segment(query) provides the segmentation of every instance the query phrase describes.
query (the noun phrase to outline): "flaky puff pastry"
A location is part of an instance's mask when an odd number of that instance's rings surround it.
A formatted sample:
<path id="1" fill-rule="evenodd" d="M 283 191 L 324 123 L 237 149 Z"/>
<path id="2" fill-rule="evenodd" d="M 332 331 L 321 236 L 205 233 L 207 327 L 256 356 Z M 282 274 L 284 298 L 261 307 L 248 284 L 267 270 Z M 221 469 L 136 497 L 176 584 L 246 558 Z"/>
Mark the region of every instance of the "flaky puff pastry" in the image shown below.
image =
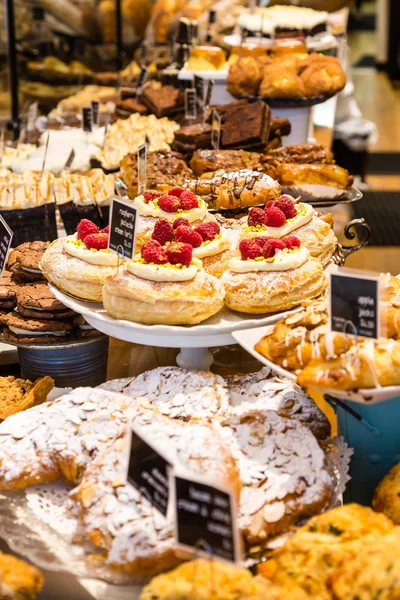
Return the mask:
<path id="1" fill-rule="evenodd" d="M 106 279 L 103 290 L 103 300 L 104 306 L 108 313 L 115 318 L 146 324 L 189 325 L 200 323 L 218 312 L 222 308 L 225 294 L 224 287 L 220 280 L 202 270 L 198 271 L 195 277 L 189 281 L 177 282 L 156 282 L 140 278 L 128 272 L 120 270 L 118 274 Z"/>
<path id="2" fill-rule="evenodd" d="M 373 508 L 378 512 L 382 512 L 397 525 L 400 525 L 400 463 L 397 463 L 382 480 L 377 487 L 375 491 L 372 503 Z"/>
<path id="3" fill-rule="evenodd" d="M 314 387 L 338 390 L 356 390 L 360 388 L 374 388 L 387 386 L 400 385 L 400 342 L 382 339 L 378 341 L 370 340 L 360 340 L 348 350 L 336 357 L 328 359 L 320 358 L 313 358 L 310 362 L 298 375 L 298 383 L 304 387 Z"/>
<path id="4" fill-rule="evenodd" d="M 225 304 L 231 309 L 240 312 L 255 314 L 262 314 L 288 310 L 301 304 L 303 300 L 315 298 L 323 292 L 327 284 L 321 263 L 314 258 L 310 258 L 298 268 L 285 271 L 281 271 L 237 273 L 229 270 L 224 273 L 221 278 L 226 290 Z"/>
<path id="5" fill-rule="evenodd" d="M 234 252 L 229 248 L 221 253 L 207 257 L 201 259 L 205 272 L 215 277 L 220 278 L 223 274 L 223 273 L 229 269 L 229 263 L 230 259 L 234 256 Z"/>
<path id="6" fill-rule="evenodd" d="M 0 553 L 0 598 L 7 600 L 35 600 L 43 585 L 44 580 L 40 571 L 36 568 L 12 556 L 6 554 Z"/>
<path id="7" fill-rule="evenodd" d="M 227 78 L 227 87 L 230 93 L 234 95 L 257 95 L 259 86 L 262 78 L 262 68 L 259 62 L 254 57 L 243 57 L 242 59 L 230 66 L 229 72 Z"/>
<path id="8" fill-rule="evenodd" d="M 95 301 L 102 301 L 102 290 L 105 278 L 116 272 L 117 268 L 89 264 L 77 258 L 71 256 L 64 251 L 64 239 L 58 239 L 52 243 L 43 255 L 40 266 L 43 273 L 47 280 L 54 284 L 61 290 L 79 298 Z"/>

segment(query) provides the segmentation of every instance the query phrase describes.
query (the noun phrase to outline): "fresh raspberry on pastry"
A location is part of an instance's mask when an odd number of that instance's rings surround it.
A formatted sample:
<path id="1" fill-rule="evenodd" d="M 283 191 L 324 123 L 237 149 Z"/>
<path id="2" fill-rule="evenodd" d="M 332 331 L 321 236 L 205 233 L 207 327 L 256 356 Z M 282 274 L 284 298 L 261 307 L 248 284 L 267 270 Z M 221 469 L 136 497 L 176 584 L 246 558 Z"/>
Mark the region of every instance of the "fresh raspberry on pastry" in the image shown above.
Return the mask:
<path id="1" fill-rule="evenodd" d="M 203 242 L 203 239 L 199 233 L 195 231 L 189 226 L 181 225 L 175 231 L 175 241 L 183 243 L 188 243 L 194 248 L 200 247 Z"/>
<path id="2" fill-rule="evenodd" d="M 263 209 L 258 207 L 254 207 L 249 211 L 248 218 L 248 225 L 251 226 L 264 225 L 265 219 L 265 213 Z"/>
<path id="3" fill-rule="evenodd" d="M 289 249 L 296 247 L 300 247 L 301 243 L 299 239 L 295 236 L 288 236 L 282 239 L 282 240 L 285 244 L 286 248 L 290 248 Z"/>
<path id="4" fill-rule="evenodd" d="M 174 265 L 181 264 L 185 266 L 185 267 L 189 267 L 192 260 L 192 254 L 193 250 L 190 244 L 175 242 L 173 242 L 167 246 L 166 250 L 166 254 L 169 262 Z"/>
<path id="5" fill-rule="evenodd" d="M 275 206 L 281 210 L 285 215 L 287 219 L 294 218 L 297 214 L 297 210 L 293 201 L 292 198 L 286 195 L 283 195 L 276 201 Z"/>
<path id="6" fill-rule="evenodd" d="M 190 226 L 190 224 L 188 220 L 182 217 L 178 217 L 173 223 L 173 229 L 176 230 L 179 226 L 183 225 L 184 226 Z"/>
<path id="7" fill-rule="evenodd" d="M 286 220 L 285 214 L 277 207 L 274 206 L 265 210 L 265 224 L 269 227 L 279 227 L 283 226 Z"/>
<path id="8" fill-rule="evenodd" d="M 160 197 L 162 194 L 158 192 L 154 192 L 146 191 L 143 194 L 143 196 L 145 203 L 149 203 L 151 201 L 155 200 L 155 199 Z"/>
<path id="9" fill-rule="evenodd" d="M 168 257 L 163 247 L 157 242 L 155 240 L 151 240 L 144 244 L 141 250 L 141 255 L 145 262 L 149 263 L 160 264 L 164 264 L 168 262 Z"/>
<path id="10" fill-rule="evenodd" d="M 240 242 L 239 247 L 239 252 L 240 250 L 242 260 L 252 260 L 259 257 L 263 256 L 263 248 L 259 245 L 255 239 L 251 240 L 245 239 Z"/>
<path id="11" fill-rule="evenodd" d="M 265 244 L 272 238 L 265 236 L 259 236 L 253 239 L 261 248 L 264 248 Z"/>
<path id="12" fill-rule="evenodd" d="M 86 248 L 90 249 L 103 250 L 108 248 L 108 237 L 109 237 L 107 233 L 94 233 L 85 236 L 84 243 Z"/>
<path id="13" fill-rule="evenodd" d="M 158 242 L 163 246 L 168 242 L 174 241 L 174 230 L 171 224 L 165 219 L 159 219 L 156 223 L 151 237 Z"/>
<path id="14" fill-rule="evenodd" d="M 207 221 L 209 222 L 203 223 L 195 228 L 195 231 L 201 235 L 203 241 L 212 241 L 216 236 L 220 234 L 220 227 L 216 222 L 212 221 Z"/>
<path id="15" fill-rule="evenodd" d="M 107 226 L 100 231 L 100 233 L 104 233 L 108 235 L 109 235 L 110 228 L 108 224 Z"/>
<path id="16" fill-rule="evenodd" d="M 180 202 L 180 208 L 183 210 L 190 210 L 196 208 L 198 208 L 199 204 L 198 199 L 194 193 L 190 191 L 184 191 L 180 196 L 179 198 Z"/>
<path id="17" fill-rule="evenodd" d="M 168 195 L 162 195 L 158 200 L 158 205 L 164 212 L 173 213 L 180 209 L 180 201 L 177 197 Z"/>
<path id="18" fill-rule="evenodd" d="M 277 251 L 278 250 L 282 250 L 286 248 L 287 247 L 283 241 L 279 239 L 271 239 L 266 242 L 266 243 L 263 249 L 264 255 L 264 257 L 268 259 L 269 258 L 274 257 Z"/>
<path id="19" fill-rule="evenodd" d="M 184 188 L 176 187 L 169 190 L 168 195 L 173 196 L 177 196 L 175 197 L 180 198 L 183 192 L 185 192 L 185 190 Z"/>
<path id="20" fill-rule="evenodd" d="M 77 233 L 78 239 L 84 241 L 85 237 L 91 234 L 95 234 L 99 232 L 99 227 L 89 220 L 85 219 L 82 219 L 78 225 L 77 228 Z"/>

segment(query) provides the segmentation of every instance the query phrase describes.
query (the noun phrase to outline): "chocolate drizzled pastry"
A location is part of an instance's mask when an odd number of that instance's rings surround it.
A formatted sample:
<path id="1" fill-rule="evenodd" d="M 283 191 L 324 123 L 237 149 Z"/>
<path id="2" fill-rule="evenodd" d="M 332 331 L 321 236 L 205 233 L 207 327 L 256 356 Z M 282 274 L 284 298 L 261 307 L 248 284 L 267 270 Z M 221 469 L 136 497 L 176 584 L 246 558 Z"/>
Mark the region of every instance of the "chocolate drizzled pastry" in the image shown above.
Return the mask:
<path id="1" fill-rule="evenodd" d="M 12 273 L 15 281 L 19 283 L 24 283 L 35 282 L 45 280 L 39 268 L 40 261 L 45 251 L 49 247 L 49 242 L 36 241 L 34 242 L 26 242 L 20 245 L 11 252 L 8 259 L 8 268 Z"/>

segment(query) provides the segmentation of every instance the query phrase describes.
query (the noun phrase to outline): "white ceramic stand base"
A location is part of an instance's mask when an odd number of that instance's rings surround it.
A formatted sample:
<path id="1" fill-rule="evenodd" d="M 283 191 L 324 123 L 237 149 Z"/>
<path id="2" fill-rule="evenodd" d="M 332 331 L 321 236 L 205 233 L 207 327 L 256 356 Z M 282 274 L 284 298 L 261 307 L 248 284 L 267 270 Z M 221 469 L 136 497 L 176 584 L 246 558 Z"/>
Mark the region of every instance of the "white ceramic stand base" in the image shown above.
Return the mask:
<path id="1" fill-rule="evenodd" d="M 210 367 L 213 362 L 213 356 L 211 352 L 206 348 L 181 348 L 176 360 L 178 365 L 182 368 L 190 370 L 204 370 L 208 371 Z"/>

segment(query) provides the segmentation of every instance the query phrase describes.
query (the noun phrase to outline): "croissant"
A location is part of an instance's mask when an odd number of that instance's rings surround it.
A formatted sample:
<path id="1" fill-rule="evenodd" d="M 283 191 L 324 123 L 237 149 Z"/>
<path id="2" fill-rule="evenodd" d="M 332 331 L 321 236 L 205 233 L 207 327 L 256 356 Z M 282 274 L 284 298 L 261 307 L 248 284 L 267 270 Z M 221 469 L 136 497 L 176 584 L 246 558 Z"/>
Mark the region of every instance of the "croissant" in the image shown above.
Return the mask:
<path id="1" fill-rule="evenodd" d="M 208 204 L 209 208 L 220 210 L 227 210 L 265 204 L 272 200 L 276 200 L 280 195 L 280 187 L 278 183 L 269 176 L 255 171 L 245 170 L 231 172 L 217 171 L 211 179 L 207 179 L 191 180 L 186 182 L 185 187 L 203 198 Z"/>

